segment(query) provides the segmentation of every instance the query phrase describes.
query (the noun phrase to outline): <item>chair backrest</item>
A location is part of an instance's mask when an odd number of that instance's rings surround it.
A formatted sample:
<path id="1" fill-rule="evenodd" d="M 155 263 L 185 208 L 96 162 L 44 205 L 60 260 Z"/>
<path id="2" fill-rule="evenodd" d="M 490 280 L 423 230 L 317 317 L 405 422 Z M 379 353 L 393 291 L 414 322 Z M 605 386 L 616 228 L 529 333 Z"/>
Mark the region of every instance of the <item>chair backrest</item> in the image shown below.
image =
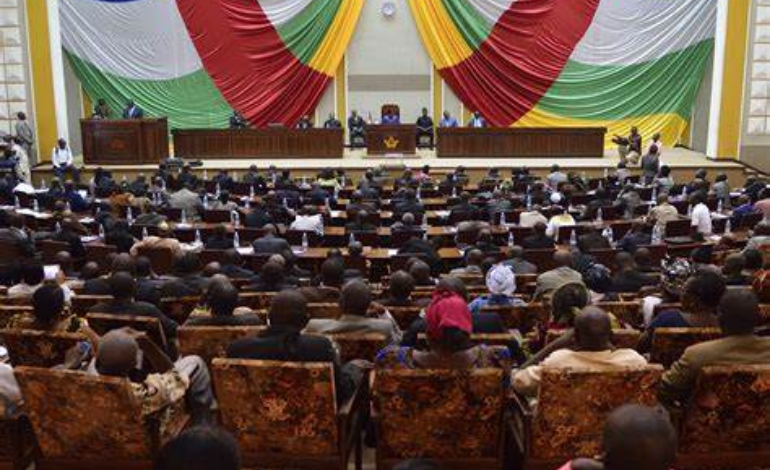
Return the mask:
<path id="1" fill-rule="evenodd" d="M 399 307 L 394 307 L 390 306 L 386 308 L 398 325 L 401 330 L 407 330 L 414 320 L 417 319 L 424 307 L 419 306 Z"/>
<path id="2" fill-rule="evenodd" d="M 179 343 L 179 352 L 181 356 L 195 355 L 200 357 L 209 363 L 215 358 L 225 357 L 227 346 L 237 340 L 255 336 L 266 329 L 262 326 L 182 326 L 176 331 Z"/>
<path id="3" fill-rule="evenodd" d="M 71 304 L 71 310 L 73 314 L 80 316 L 85 316 L 91 308 L 98 304 L 111 301 L 113 297 L 109 295 L 83 295 L 79 294 L 72 297 Z"/>
<path id="4" fill-rule="evenodd" d="M 372 362 L 375 360 L 377 353 L 386 347 L 389 343 L 388 339 L 384 334 L 376 333 L 369 333 L 365 334 L 355 333 L 341 333 L 337 334 L 330 334 L 324 335 L 336 343 L 339 348 L 339 354 L 342 363 L 346 363 L 352 360 L 359 359 L 363 359 Z"/>
<path id="5" fill-rule="evenodd" d="M 399 460 L 412 458 L 455 459 L 498 458 L 502 444 L 501 438 L 505 405 L 503 381 L 503 371 L 499 369 L 480 369 L 471 371 L 437 370 L 379 370 L 375 372 L 373 399 L 374 406 L 377 411 L 378 459 Z"/>
<path id="6" fill-rule="evenodd" d="M 383 117 L 388 114 L 389 114 L 396 116 L 400 116 L 400 109 L 399 105 L 395 104 L 384 104 L 381 108 L 381 117 Z"/>
<path id="7" fill-rule="evenodd" d="M 356 241 L 360 242 L 363 246 L 368 247 L 380 247 L 380 242 L 379 233 L 376 231 L 358 231 L 352 232 Z M 347 232 L 346 237 L 350 236 L 351 232 Z"/>
<path id="8" fill-rule="evenodd" d="M 524 255 L 524 259 L 536 265 L 539 272 L 544 272 L 555 267 L 553 259 L 555 251 L 554 249 L 533 249 L 531 250 L 525 250 Z"/>
<path id="9" fill-rule="evenodd" d="M 0 241 L 0 266 L 5 266 L 13 264 L 21 261 L 25 258 L 20 247 L 16 243 L 5 241 Z"/>
<path id="10" fill-rule="evenodd" d="M 134 460 L 151 457 L 152 442 L 142 417 L 141 405 L 134 395 L 127 379 L 91 375 L 81 372 L 25 367 L 19 367 L 14 370 L 26 403 L 25 407 L 35 432 L 42 455 L 47 459 L 99 459 Z"/>
<path id="11" fill-rule="evenodd" d="M 550 308 L 545 304 L 539 303 L 531 303 L 521 306 L 486 306 L 481 309 L 482 312 L 497 313 L 500 317 L 507 329 L 518 329 L 520 332 L 525 333 L 532 331 L 539 322 L 546 322 L 550 314 Z"/>
<path id="12" fill-rule="evenodd" d="M 203 217 L 203 221 L 207 223 L 227 223 L 231 222 L 231 211 L 225 210 L 208 210 L 208 209 L 204 211 Z"/>
<path id="13" fill-rule="evenodd" d="M 640 327 L 643 323 L 643 317 L 640 302 L 616 301 L 610 302 L 599 302 L 596 306 L 609 313 L 625 324 L 635 327 Z"/>
<path id="14" fill-rule="evenodd" d="M 651 406 L 657 403 L 657 388 L 664 369 L 659 366 L 648 366 L 641 368 L 605 371 L 543 368 L 537 411 L 533 419 L 530 446 L 532 458 L 548 460 L 567 460 L 577 457 L 591 457 L 599 454 L 604 422 L 611 411 L 624 404 L 631 403 Z"/>
<path id="15" fill-rule="evenodd" d="M 686 236 L 690 234 L 691 226 L 691 220 L 673 220 L 665 223 L 665 237 L 675 237 Z"/>
<path id="16" fill-rule="evenodd" d="M 392 231 L 390 238 L 390 246 L 393 248 L 399 248 L 401 247 L 413 238 L 423 239 L 425 233 L 422 229 L 418 231 Z"/>
<path id="17" fill-rule="evenodd" d="M 310 319 L 337 319 L 341 314 L 339 303 L 309 303 L 307 306 L 307 314 Z"/>
<path id="18" fill-rule="evenodd" d="M 39 248 L 41 252 L 43 264 L 54 264 L 56 256 L 59 252 L 65 251 L 70 252 L 70 246 L 67 242 L 51 240 L 43 240 L 39 242 Z"/>
<path id="19" fill-rule="evenodd" d="M 703 368 L 696 387 L 693 398 L 685 412 L 680 435 L 680 452 L 687 454 L 728 454 L 742 452 L 762 452 L 767 453 L 770 448 L 770 385 L 770 365 L 748 365 L 712 366 Z"/>
<path id="20" fill-rule="evenodd" d="M 162 298 L 159 306 L 165 315 L 174 320 L 180 324 L 184 323 L 190 314 L 201 301 L 201 296 L 195 296 Z"/>
<path id="21" fill-rule="evenodd" d="M 273 298 L 278 293 L 274 292 L 239 292 L 239 301 L 238 305 L 242 307 L 247 307 L 255 311 L 269 308 Z"/>
<path id="22" fill-rule="evenodd" d="M 743 228 L 748 229 L 752 228 L 764 218 L 764 214 L 760 212 L 755 213 L 751 213 L 743 215 L 740 219 L 739 226 L 738 228 Z"/>
<path id="23" fill-rule="evenodd" d="M 96 262 L 100 268 L 106 267 L 108 257 L 113 253 L 117 253 L 117 247 L 113 245 L 91 244 L 85 244 L 86 262 Z"/>
<path id="24" fill-rule="evenodd" d="M 7 329 L 0 331 L 0 336 L 3 340 L 8 350 L 11 363 L 15 366 L 28 366 L 48 368 L 64 363 L 67 351 L 86 338 L 82 335 L 73 333 Z"/>
<path id="25" fill-rule="evenodd" d="M 138 256 L 145 256 L 150 259 L 153 271 L 159 275 L 169 274 L 172 270 L 174 262 L 174 255 L 171 249 L 164 247 L 140 247 L 138 249 Z"/>
<path id="26" fill-rule="evenodd" d="M 652 344 L 650 354 L 650 362 L 669 367 L 681 357 L 686 349 L 691 346 L 700 343 L 720 338 L 722 335 L 720 328 L 656 328 L 653 333 Z"/>
<path id="27" fill-rule="evenodd" d="M 319 247 L 323 245 L 323 237 L 314 231 L 294 230 L 287 230 L 284 237 L 291 246 L 302 246 L 303 239 L 304 235 L 307 235 L 308 245 L 311 247 Z"/>
<path id="28" fill-rule="evenodd" d="M 7 298 L 0 298 L 0 329 L 7 328 L 12 321 L 23 316 L 32 314 L 34 310 L 31 305 L 7 305 Z"/>
<path id="29" fill-rule="evenodd" d="M 338 451 L 339 431 L 337 424 L 334 376 L 331 364 L 221 359 L 213 359 L 212 369 L 223 425 L 235 434 L 244 455 L 257 455 L 262 453 L 319 456 L 333 455 Z"/>
<path id="30" fill-rule="evenodd" d="M 145 332 L 150 339 L 163 350 L 167 350 L 167 341 L 159 320 L 153 317 L 138 316 L 120 315 L 97 313 L 89 313 L 86 318 L 90 327 L 98 334 L 103 335 L 110 331 L 122 328 L 129 327 L 135 330 Z"/>

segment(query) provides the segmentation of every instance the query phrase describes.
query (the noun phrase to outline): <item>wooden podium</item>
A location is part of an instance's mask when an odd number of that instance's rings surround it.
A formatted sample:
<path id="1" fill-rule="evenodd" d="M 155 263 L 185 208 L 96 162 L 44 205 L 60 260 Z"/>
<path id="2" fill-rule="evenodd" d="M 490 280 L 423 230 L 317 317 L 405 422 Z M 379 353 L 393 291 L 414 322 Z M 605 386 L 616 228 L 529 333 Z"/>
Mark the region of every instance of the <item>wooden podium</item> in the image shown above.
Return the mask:
<path id="1" fill-rule="evenodd" d="M 366 128 L 366 139 L 369 155 L 400 154 L 416 154 L 416 124 L 402 124 L 400 125 L 368 125 Z"/>
<path id="2" fill-rule="evenodd" d="M 120 120 L 88 119 L 81 119 L 81 126 L 84 160 L 84 164 L 103 164 L 107 165 L 126 164 L 156 164 L 169 156 L 168 124 L 166 118 L 152 119 Z"/>

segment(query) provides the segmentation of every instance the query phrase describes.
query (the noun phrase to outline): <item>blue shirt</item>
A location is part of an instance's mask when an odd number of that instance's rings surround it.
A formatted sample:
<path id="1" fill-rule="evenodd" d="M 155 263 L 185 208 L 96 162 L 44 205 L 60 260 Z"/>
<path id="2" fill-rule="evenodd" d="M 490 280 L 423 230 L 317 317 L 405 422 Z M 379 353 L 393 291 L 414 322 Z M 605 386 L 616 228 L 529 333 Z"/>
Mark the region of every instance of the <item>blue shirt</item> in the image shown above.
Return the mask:
<path id="1" fill-rule="evenodd" d="M 469 305 L 469 309 L 472 314 L 478 314 L 481 310 L 483 308 L 487 306 L 522 306 L 526 304 L 520 299 L 509 296 L 497 294 L 491 294 L 491 295 L 479 297 L 472 301 Z"/>
<path id="2" fill-rule="evenodd" d="M 442 118 L 440 122 L 440 127 L 445 128 L 451 128 L 458 127 L 458 122 L 454 117 L 450 117 L 448 118 Z"/>

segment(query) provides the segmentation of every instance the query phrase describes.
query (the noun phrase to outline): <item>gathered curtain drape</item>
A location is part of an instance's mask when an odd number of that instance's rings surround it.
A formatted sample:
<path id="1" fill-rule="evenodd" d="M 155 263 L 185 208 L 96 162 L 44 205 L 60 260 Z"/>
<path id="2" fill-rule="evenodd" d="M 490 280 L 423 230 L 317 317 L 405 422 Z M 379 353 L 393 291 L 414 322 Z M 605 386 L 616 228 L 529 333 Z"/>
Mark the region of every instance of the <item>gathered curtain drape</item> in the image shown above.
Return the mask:
<path id="1" fill-rule="evenodd" d="M 676 143 L 685 131 L 700 84 L 713 47 L 716 7 L 712 0 L 408 0 L 425 47 L 442 77 L 466 106 L 482 113 L 491 124 L 498 126 L 601 126 L 609 128 L 607 145 L 614 133 L 626 133 L 630 125 L 638 125 L 646 136 L 659 131 L 667 143 Z"/>

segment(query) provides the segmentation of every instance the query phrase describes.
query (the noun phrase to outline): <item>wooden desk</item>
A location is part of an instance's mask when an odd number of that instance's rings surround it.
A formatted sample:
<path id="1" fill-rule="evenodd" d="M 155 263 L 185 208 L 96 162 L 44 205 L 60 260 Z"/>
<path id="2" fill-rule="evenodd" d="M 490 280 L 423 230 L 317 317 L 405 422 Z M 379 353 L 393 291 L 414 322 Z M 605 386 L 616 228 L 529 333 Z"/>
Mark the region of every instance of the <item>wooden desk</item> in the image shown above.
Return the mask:
<path id="1" fill-rule="evenodd" d="M 168 134 L 168 126 L 166 117 L 158 119 L 114 120 L 92 119 L 81 119 L 81 126 L 84 160 L 85 164 L 140 164 L 149 163 L 156 164 L 169 156 Z"/>
<path id="2" fill-rule="evenodd" d="M 412 124 L 402 124 L 400 125 L 368 125 L 366 128 L 366 139 L 369 155 L 396 154 L 416 154 L 416 125 Z"/>
<path id="3" fill-rule="evenodd" d="M 264 128 L 262 129 L 189 129 L 183 130 L 177 129 L 172 132 L 176 157 L 202 159 L 301 158 L 342 158 L 344 146 L 343 129 L 324 129 L 320 128 L 303 130 L 283 128 Z"/>
<path id="4" fill-rule="evenodd" d="M 437 141 L 437 157 L 442 158 L 577 158 L 601 158 L 604 154 L 604 140 L 607 128 L 438 128 Z"/>

